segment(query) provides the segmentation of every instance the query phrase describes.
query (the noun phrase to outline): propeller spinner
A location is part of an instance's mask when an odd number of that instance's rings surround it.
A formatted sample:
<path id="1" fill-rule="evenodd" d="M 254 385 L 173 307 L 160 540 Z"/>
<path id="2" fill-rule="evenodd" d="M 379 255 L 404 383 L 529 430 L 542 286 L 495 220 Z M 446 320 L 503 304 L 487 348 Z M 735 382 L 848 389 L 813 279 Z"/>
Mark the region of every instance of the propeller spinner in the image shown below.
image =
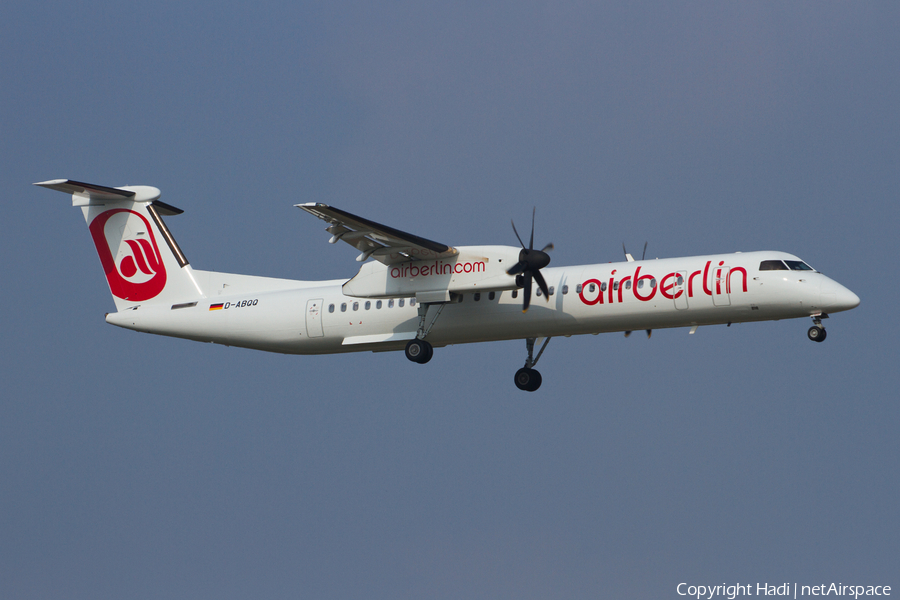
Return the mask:
<path id="1" fill-rule="evenodd" d="M 551 258 L 546 252 L 553 249 L 553 244 L 549 243 L 541 250 L 533 250 L 534 232 L 535 211 L 533 208 L 532 229 L 528 247 L 527 248 L 518 233 L 512 221 L 512 228 L 523 249 L 519 252 L 519 261 L 506 272 L 510 275 L 521 275 L 524 292 L 523 312 L 527 311 L 530 304 L 533 279 L 549 303 L 549 289 L 539 270 L 549 265 Z"/>

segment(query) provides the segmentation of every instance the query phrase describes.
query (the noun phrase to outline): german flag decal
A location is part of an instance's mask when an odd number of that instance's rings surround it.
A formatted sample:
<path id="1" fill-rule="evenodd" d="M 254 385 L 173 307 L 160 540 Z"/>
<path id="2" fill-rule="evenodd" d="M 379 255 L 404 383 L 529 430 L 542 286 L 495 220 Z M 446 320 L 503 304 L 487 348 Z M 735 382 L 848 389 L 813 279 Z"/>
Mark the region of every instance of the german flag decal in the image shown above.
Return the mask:
<path id="1" fill-rule="evenodd" d="M 209 308 L 210 311 L 219 310 L 223 309 L 224 303 L 219 303 L 217 304 L 211 304 Z"/>

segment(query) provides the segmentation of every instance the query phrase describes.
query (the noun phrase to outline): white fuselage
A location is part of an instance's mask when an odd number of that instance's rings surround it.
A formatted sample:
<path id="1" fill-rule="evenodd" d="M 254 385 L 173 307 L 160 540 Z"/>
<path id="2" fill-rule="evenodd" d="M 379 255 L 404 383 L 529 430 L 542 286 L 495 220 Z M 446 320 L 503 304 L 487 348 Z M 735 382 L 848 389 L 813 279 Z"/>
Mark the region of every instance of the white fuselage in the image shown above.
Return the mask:
<path id="1" fill-rule="evenodd" d="M 781 251 L 742 253 L 549 268 L 541 271 L 551 289 L 551 297 L 534 296 L 529 311 L 522 313 L 522 291 L 480 291 L 476 284 L 470 292 L 456 294 L 443 308 L 426 338 L 434 346 L 500 340 L 564 336 L 808 317 L 854 308 L 860 301 L 854 293 L 817 271 L 759 270 L 762 260 L 800 260 Z M 134 330 L 189 339 L 290 354 L 319 354 L 360 351 L 400 350 L 415 336 L 421 320 L 412 296 L 374 298 L 345 295 L 345 280 L 306 282 L 193 271 L 201 288 L 208 292 L 202 300 L 169 305 L 141 305 L 107 315 L 107 322 Z M 437 306 L 432 306 L 426 319 L 430 323 Z"/>

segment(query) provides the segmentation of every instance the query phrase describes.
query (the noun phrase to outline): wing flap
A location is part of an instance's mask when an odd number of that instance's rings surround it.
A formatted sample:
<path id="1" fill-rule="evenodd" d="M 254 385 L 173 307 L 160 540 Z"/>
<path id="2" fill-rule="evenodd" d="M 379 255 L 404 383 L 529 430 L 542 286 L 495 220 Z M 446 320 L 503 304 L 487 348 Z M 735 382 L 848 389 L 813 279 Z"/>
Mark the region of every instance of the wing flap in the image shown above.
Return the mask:
<path id="1" fill-rule="evenodd" d="M 299 208 L 329 223 L 326 229 L 332 236 L 329 242 L 345 241 L 361 252 L 357 260 L 362 262 L 371 257 L 384 264 L 390 264 L 412 260 L 430 260 L 455 256 L 459 252 L 450 246 L 398 230 L 321 203 L 308 203 L 295 205 Z"/>

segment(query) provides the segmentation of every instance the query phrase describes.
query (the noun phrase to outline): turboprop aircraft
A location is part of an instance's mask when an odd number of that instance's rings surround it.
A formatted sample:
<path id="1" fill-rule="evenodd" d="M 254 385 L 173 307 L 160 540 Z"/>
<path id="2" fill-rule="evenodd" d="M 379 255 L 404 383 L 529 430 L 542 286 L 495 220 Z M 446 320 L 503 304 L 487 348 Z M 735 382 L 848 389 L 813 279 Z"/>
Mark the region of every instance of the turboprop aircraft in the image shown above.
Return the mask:
<path id="1" fill-rule="evenodd" d="M 858 306 L 858 296 L 789 253 L 766 251 L 637 261 L 626 252 L 626 262 L 549 268 L 551 244 L 534 250 L 534 220 L 528 247 L 512 225 L 521 246 L 448 246 L 318 203 L 297 204 L 298 208 L 328 223 L 329 243 L 346 242 L 359 251 L 359 272 L 349 279 L 302 281 L 194 270 L 161 218 L 184 212 L 159 200 L 161 190 L 150 186 L 108 187 L 61 179 L 34 184 L 72 195 L 73 206 L 81 207 L 118 311 L 106 315 L 107 322 L 127 329 L 194 340 L 289 354 L 323 354 L 347 352 L 404 350 L 408 360 L 422 364 L 431 360 L 435 346 L 524 338 L 526 345 L 525 365 L 514 374 L 517 388 L 535 392 L 543 380 L 535 367 L 551 337 L 642 330 L 688 327 L 693 334 L 699 326 L 810 317 L 809 339 L 821 343 L 827 335 L 821 319 Z"/>

